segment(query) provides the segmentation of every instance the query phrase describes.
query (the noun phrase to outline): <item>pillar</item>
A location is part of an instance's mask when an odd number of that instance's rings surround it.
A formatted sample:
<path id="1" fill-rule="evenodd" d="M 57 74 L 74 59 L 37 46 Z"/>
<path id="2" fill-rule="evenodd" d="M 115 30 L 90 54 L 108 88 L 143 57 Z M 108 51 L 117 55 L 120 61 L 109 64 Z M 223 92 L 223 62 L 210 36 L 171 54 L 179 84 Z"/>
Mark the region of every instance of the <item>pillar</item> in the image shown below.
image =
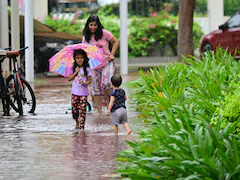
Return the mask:
<path id="1" fill-rule="evenodd" d="M 18 50 L 20 47 L 20 28 L 19 11 L 18 0 L 11 0 L 11 44 L 12 50 Z M 18 56 L 17 60 L 18 58 L 18 63 L 20 66 L 20 59 Z"/>
<path id="2" fill-rule="evenodd" d="M 208 0 L 208 10 L 209 26 L 209 30 L 210 32 L 214 30 L 217 30 L 219 25 L 223 24 L 224 22 L 224 0 Z"/>
<path id="3" fill-rule="evenodd" d="M 24 8 L 25 10 L 24 23 L 25 21 L 24 26 L 25 42 L 25 46 L 28 46 L 28 49 L 25 50 L 25 76 L 27 81 L 32 82 L 34 81 L 34 39 L 33 19 L 33 1 L 31 0 L 24 0 Z"/>
<path id="4" fill-rule="evenodd" d="M 8 0 L 1 0 L 0 3 L 0 48 L 5 48 L 9 47 L 9 34 L 8 29 L 9 25 L 8 16 Z M 9 72 L 9 61 L 6 60 L 2 63 L 3 75 L 8 76 Z"/>
<path id="5" fill-rule="evenodd" d="M 128 74 L 128 35 L 127 31 L 128 27 L 128 1 L 126 0 L 121 0 L 120 3 L 120 71 L 121 75 L 125 75 Z"/>

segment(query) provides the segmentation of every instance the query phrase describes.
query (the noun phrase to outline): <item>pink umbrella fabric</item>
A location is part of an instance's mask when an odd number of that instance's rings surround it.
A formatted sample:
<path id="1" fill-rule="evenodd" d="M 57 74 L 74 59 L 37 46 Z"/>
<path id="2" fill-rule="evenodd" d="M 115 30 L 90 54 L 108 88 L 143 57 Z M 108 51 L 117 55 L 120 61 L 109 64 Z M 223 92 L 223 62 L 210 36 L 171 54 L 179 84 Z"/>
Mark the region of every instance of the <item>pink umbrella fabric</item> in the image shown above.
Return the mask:
<path id="1" fill-rule="evenodd" d="M 65 77 L 69 76 L 72 72 L 73 64 L 74 63 L 73 54 L 74 50 L 78 49 L 82 49 L 86 52 L 89 59 L 89 63 L 90 67 L 92 70 L 96 70 L 101 68 L 105 66 L 106 64 L 103 57 L 103 49 L 98 47 L 97 46 L 84 43 L 79 43 L 81 44 L 76 44 L 67 46 L 65 47 L 49 59 L 49 72 L 54 72 L 52 73 L 58 74 Z"/>

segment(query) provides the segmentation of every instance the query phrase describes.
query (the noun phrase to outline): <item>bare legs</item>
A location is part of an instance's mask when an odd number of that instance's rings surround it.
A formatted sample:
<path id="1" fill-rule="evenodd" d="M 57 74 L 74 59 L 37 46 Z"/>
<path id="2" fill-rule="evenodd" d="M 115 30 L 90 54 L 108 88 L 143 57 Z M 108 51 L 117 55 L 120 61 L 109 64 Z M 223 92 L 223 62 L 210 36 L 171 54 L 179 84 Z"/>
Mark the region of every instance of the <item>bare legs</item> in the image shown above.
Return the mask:
<path id="1" fill-rule="evenodd" d="M 118 126 L 117 125 L 113 125 L 113 130 L 115 135 L 118 135 Z"/>
<path id="2" fill-rule="evenodd" d="M 76 121 L 75 129 L 79 129 L 79 123 Z"/>
<path id="3" fill-rule="evenodd" d="M 97 110 L 100 115 L 102 115 L 102 98 L 104 97 L 100 96 L 96 96 L 92 95 L 92 101 L 95 103 Z M 104 91 L 104 96 L 106 100 L 107 106 L 108 106 L 110 100 L 109 96 L 110 92 L 110 88 L 109 90 Z"/>
<path id="4" fill-rule="evenodd" d="M 126 123 L 122 125 L 125 127 L 126 131 L 126 135 L 130 135 L 131 133 L 131 129 L 130 131 L 129 125 L 130 124 Z"/>
<path id="5" fill-rule="evenodd" d="M 123 125 L 126 130 L 126 135 L 130 135 L 131 133 L 131 129 L 130 131 L 129 125 L 130 124 L 127 123 L 123 124 Z M 115 135 L 118 135 L 118 126 L 117 125 L 113 125 L 113 130 Z"/>
<path id="6" fill-rule="evenodd" d="M 92 101 L 95 103 L 97 110 L 100 115 L 102 115 L 102 96 L 92 96 Z"/>
<path id="7" fill-rule="evenodd" d="M 106 100 L 107 106 L 108 107 L 110 100 L 110 95 L 109 97 L 110 93 L 110 89 L 104 91 L 104 95 Z"/>

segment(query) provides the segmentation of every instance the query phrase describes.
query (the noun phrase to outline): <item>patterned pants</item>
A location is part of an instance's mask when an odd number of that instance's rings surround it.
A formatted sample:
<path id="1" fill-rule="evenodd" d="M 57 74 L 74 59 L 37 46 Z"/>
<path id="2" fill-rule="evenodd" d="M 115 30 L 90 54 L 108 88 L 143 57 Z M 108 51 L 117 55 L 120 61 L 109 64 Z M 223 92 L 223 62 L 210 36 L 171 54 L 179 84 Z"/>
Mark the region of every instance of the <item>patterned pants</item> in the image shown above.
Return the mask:
<path id="1" fill-rule="evenodd" d="M 115 63 L 113 62 L 109 62 L 104 68 L 94 71 L 92 71 L 92 77 L 91 90 L 92 95 L 97 96 L 99 96 L 104 95 L 104 91 L 109 90 L 110 88 L 111 77 L 115 74 L 116 68 Z"/>
<path id="2" fill-rule="evenodd" d="M 85 122 L 86 116 L 87 97 L 88 96 L 77 96 L 72 94 L 71 105 L 72 103 L 72 116 L 74 120 L 75 118 L 76 123 L 79 123 L 80 127 L 80 129 L 84 129 Z"/>
<path id="3" fill-rule="evenodd" d="M 94 96 L 102 96 L 102 106 L 106 106 L 107 104 L 104 94 L 104 91 L 109 90 L 110 88 L 111 77 L 115 74 L 116 68 L 116 67 L 114 62 L 109 62 L 104 68 L 94 71 L 92 71 L 92 75 L 91 90 L 91 94 Z M 95 107 L 95 102 L 93 102 L 93 106 Z"/>

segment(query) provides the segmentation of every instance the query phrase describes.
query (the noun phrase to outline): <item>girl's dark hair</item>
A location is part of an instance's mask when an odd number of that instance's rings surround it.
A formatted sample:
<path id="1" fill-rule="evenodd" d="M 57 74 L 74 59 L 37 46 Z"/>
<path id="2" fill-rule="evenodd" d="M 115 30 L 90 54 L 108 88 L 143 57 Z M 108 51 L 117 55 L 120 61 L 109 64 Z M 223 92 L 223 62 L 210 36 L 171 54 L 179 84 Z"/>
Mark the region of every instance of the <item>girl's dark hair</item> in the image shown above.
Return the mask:
<path id="1" fill-rule="evenodd" d="M 119 75 L 116 74 L 111 77 L 111 82 L 115 87 L 119 87 L 122 83 L 122 77 Z"/>
<path id="2" fill-rule="evenodd" d="M 74 69 L 79 65 L 76 63 L 76 59 L 75 59 L 77 55 L 83 55 L 84 59 L 83 65 L 84 75 L 87 76 L 88 76 L 87 71 L 87 67 L 89 67 L 89 58 L 87 57 L 87 53 L 82 49 L 76 49 L 78 50 L 74 50 L 73 57 L 74 61 L 73 72 L 76 70 Z"/>
<path id="3" fill-rule="evenodd" d="M 95 21 L 98 26 L 98 27 L 94 35 L 95 40 L 97 41 L 102 38 L 103 34 L 103 27 L 100 21 L 100 20 L 97 15 L 94 14 L 92 15 L 88 18 L 83 31 L 83 35 L 85 36 L 85 40 L 89 43 L 89 42 L 91 38 L 92 34 L 89 28 L 89 23 L 93 22 Z"/>

